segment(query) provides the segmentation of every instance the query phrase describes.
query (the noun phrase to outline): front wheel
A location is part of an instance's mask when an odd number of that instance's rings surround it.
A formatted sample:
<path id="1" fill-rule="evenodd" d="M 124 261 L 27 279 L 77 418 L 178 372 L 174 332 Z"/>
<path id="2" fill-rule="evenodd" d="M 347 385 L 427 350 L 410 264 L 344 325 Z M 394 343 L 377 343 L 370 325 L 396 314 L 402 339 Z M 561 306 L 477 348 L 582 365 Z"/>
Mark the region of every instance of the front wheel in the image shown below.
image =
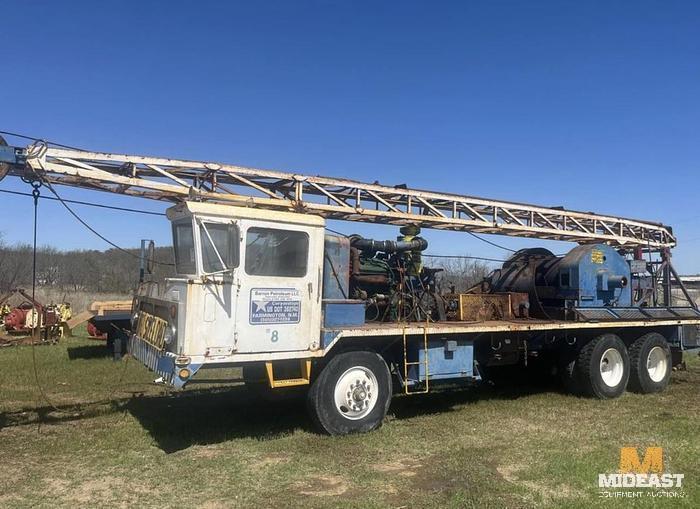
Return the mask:
<path id="1" fill-rule="evenodd" d="M 379 428 L 388 410 L 392 394 L 391 376 L 388 367 L 381 356 L 373 352 L 359 351 L 342 353 L 332 358 L 313 383 L 308 394 L 308 406 L 310 415 L 320 430 L 331 435 L 340 435 L 359 432 L 367 432 Z"/>

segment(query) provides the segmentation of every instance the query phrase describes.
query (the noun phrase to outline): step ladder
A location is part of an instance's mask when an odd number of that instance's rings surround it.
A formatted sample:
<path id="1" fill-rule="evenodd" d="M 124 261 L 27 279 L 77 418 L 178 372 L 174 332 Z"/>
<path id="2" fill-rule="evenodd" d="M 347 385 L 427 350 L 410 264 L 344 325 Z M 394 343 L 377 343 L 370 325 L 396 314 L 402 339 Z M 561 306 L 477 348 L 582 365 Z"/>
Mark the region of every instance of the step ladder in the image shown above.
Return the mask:
<path id="1" fill-rule="evenodd" d="M 426 319 L 426 324 L 422 327 L 423 331 L 423 340 L 424 360 L 421 362 L 420 360 L 408 362 L 408 342 L 405 325 L 403 328 L 403 348 L 404 370 L 403 377 L 405 394 L 423 394 L 429 392 L 429 364 L 428 341 L 428 322 Z M 425 382 L 423 387 L 418 390 L 411 390 L 411 387 L 409 383 L 408 372 L 410 366 L 419 366 L 422 364 L 424 365 L 425 377 Z M 417 378 L 415 385 L 418 386 L 420 381 Z"/>
<path id="2" fill-rule="evenodd" d="M 311 360 L 307 359 L 300 359 L 300 367 L 301 375 L 299 378 L 281 379 L 275 379 L 274 375 L 273 364 L 272 362 L 266 362 L 265 364 L 269 387 L 274 389 L 275 388 L 299 386 L 310 384 Z"/>

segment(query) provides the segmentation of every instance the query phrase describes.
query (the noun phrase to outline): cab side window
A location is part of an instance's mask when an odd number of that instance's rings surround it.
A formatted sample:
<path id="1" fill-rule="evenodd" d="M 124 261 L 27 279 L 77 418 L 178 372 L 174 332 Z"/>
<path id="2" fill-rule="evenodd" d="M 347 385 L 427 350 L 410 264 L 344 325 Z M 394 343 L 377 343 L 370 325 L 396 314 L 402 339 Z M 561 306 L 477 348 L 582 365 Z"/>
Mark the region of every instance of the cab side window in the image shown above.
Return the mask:
<path id="1" fill-rule="evenodd" d="M 303 232 L 267 228 L 252 227 L 248 229 L 246 237 L 245 268 L 246 273 L 250 275 L 284 277 L 302 277 L 306 275 L 307 270 L 309 243 L 309 236 Z"/>
<path id="2" fill-rule="evenodd" d="M 176 273 L 183 275 L 196 274 L 195 253 L 195 248 L 192 224 L 191 220 L 186 222 L 173 223 L 173 232 L 175 257 Z"/>
<path id="3" fill-rule="evenodd" d="M 238 246 L 239 240 L 238 229 L 235 225 L 209 222 L 202 222 L 200 226 L 200 233 L 202 248 L 202 257 L 203 269 L 205 273 L 212 273 L 237 267 L 239 263 L 239 250 Z"/>

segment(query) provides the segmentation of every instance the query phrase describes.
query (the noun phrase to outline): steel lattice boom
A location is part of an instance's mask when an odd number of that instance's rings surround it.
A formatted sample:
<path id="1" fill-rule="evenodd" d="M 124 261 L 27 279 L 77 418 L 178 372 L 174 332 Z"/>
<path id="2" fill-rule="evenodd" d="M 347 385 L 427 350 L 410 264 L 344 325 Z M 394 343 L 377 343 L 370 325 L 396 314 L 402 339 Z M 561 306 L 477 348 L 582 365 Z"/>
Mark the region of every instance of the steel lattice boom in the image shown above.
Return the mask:
<path id="1" fill-rule="evenodd" d="M 49 147 L 42 143 L 36 143 L 25 148 L 0 147 L 0 161 L 9 162 L 9 173 L 26 178 L 33 172 L 50 183 L 93 189 L 160 200 L 179 201 L 185 199 L 212 201 L 272 209 L 302 211 L 333 219 L 398 225 L 415 224 L 428 228 L 578 242 L 602 242 L 625 248 L 642 247 L 655 250 L 673 247 L 676 241 L 671 228 L 662 224 L 583 212 L 412 189 L 405 187 L 363 183 L 347 179 L 312 176 L 215 163 L 95 152 Z"/>

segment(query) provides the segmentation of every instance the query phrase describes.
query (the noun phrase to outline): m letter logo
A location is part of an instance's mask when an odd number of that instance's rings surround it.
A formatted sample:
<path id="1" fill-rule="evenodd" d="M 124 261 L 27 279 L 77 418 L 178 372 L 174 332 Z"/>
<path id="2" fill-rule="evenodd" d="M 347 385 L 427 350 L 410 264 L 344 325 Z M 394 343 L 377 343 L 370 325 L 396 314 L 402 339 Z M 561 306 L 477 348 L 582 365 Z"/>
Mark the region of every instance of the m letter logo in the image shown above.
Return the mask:
<path id="1" fill-rule="evenodd" d="M 622 447 L 620 451 L 620 473 L 648 474 L 653 473 L 661 474 L 663 471 L 663 453 L 661 447 L 647 447 L 644 453 L 643 461 L 641 461 L 636 447 Z"/>

